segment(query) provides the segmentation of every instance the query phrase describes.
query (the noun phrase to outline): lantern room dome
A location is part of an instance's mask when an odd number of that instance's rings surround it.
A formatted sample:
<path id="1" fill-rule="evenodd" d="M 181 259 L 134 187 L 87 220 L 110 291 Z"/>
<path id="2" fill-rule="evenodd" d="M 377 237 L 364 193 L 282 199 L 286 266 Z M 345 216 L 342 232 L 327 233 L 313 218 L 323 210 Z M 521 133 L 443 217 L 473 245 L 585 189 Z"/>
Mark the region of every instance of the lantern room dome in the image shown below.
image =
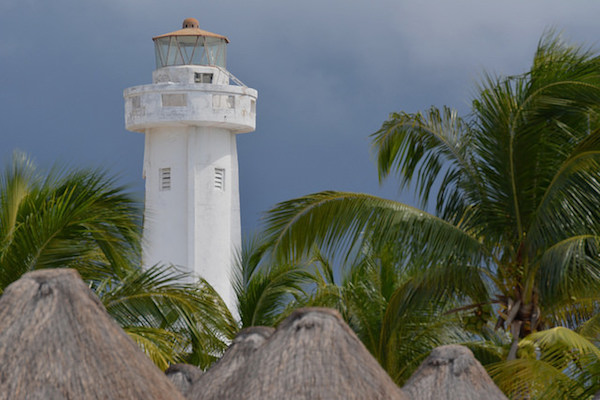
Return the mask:
<path id="1" fill-rule="evenodd" d="M 154 37 L 156 62 L 157 69 L 163 67 L 181 65 L 212 65 L 226 68 L 226 44 L 229 43 L 228 37 L 200 29 L 198 20 L 194 18 L 186 18 L 183 22 L 182 29 Z"/>

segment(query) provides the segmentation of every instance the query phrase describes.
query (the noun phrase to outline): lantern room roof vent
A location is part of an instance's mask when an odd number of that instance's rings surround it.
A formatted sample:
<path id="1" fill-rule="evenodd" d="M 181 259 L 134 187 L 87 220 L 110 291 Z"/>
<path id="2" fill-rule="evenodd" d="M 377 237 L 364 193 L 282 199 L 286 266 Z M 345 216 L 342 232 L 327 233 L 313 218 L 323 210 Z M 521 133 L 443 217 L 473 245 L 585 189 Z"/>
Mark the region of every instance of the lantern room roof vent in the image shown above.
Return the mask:
<path id="1" fill-rule="evenodd" d="M 182 29 L 189 28 L 194 28 L 199 29 L 199 22 L 197 19 L 193 18 L 187 18 L 183 21 L 182 28 Z"/>

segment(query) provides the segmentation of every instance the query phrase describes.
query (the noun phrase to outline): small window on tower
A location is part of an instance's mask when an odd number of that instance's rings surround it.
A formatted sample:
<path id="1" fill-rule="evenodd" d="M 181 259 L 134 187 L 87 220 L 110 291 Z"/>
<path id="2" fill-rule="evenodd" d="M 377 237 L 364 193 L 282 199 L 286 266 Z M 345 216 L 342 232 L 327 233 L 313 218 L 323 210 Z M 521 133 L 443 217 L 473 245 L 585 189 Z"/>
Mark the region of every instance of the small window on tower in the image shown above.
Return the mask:
<path id="1" fill-rule="evenodd" d="M 225 169 L 223 168 L 215 168 L 214 171 L 214 187 L 216 190 L 223 191 L 225 190 Z"/>
<path id="2" fill-rule="evenodd" d="M 235 96 L 231 95 L 230 94 L 227 98 L 227 107 L 225 108 L 229 108 L 231 109 L 235 108 Z"/>
<path id="3" fill-rule="evenodd" d="M 211 73 L 195 73 L 195 83 L 208 83 L 208 84 L 212 83 L 213 78 L 213 74 Z"/>
<path id="4" fill-rule="evenodd" d="M 213 94 L 213 108 L 216 109 L 234 109 L 235 107 L 235 96 L 231 95 L 227 95 Z"/>
<path id="5" fill-rule="evenodd" d="M 159 187 L 160 191 L 169 191 L 171 188 L 171 168 L 160 168 L 159 171 Z"/>
<path id="6" fill-rule="evenodd" d="M 161 95 L 162 105 L 164 107 L 183 107 L 187 106 L 187 94 L 183 93 L 184 94 L 163 94 Z"/>
<path id="7" fill-rule="evenodd" d="M 131 99 L 132 108 L 137 109 L 141 107 L 141 101 L 140 96 L 133 96 Z"/>

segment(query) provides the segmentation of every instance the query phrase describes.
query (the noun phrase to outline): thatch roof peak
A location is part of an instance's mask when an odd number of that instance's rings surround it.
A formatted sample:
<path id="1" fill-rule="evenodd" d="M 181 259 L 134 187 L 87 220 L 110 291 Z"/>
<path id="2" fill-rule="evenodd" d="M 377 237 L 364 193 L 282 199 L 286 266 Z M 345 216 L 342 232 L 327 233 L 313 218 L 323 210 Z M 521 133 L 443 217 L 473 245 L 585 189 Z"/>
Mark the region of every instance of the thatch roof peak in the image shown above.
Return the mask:
<path id="1" fill-rule="evenodd" d="M 195 382 L 203 375 L 203 371 L 194 365 L 179 363 L 170 366 L 165 370 L 165 374 L 174 386 L 185 396 L 187 392 L 194 382 Z"/>
<path id="2" fill-rule="evenodd" d="M 448 345 L 435 348 L 427 359 L 428 365 L 435 366 L 443 366 L 448 365 L 453 375 L 457 376 L 468 372 L 469 367 L 473 366 L 477 361 L 470 350 L 466 347 L 458 345 Z"/>
<path id="3" fill-rule="evenodd" d="M 323 308 L 306 308 L 295 311 L 279 325 L 274 334 L 261 346 L 254 351 L 236 374 L 237 379 L 231 382 L 229 386 L 219 388 L 221 397 L 205 396 L 200 391 L 194 392 L 190 399 L 214 400 L 218 398 L 255 400 L 288 399 L 366 399 L 380 400 L 384 399 L 405 400 L 406 398 L 343 320 L 337 311 Z"/>
<path id="4" fill-rule="evenodd" d="M 196 381 L 192 385 L 188 390 L 186 394 L 188 399 L 230 399 L 229 391 L 238 386 L 238 381 L 241 377 L 242 371 L 247 361 L 257 349 L 259 349 L 273 333 L 275 329 L 271 327 L 259 326 L 244 329 L 239 332 L 231 345 L 220 360 L 208 370 Z"/>
<path id="5" fill-rule="evenodd" d="M 284 321 L 283 320 L 277 330 L 288 329 L 288 326 L 292 326 L 296 329 L 312 329 L 317 325 L 321 324 L 324 319 L 330 319 L 343 323 L 340 327 L 344 329 L 350 329 L 344 322 L 338 311 L 334 309 L 321 307 L 307 307 L 294 310 Z"/>
<path id="6" fill-rule="evenodd" d="M 251 342 L 260 345 L 268 338 L 272 335 L 275 330 L 274 328 L 265 326 L 255 326 L 242 329 L 236 336 L 234 340 L 233 339 L 233 344 L 246 343 Z"/>
<path id="7" fill-rule="evenodd" d="M 40 270 L 28 273 L 6 288 L 0 300 L 0 399 L 29 399 L 33 398 L 72 399 L 76 398 L 113 399 L 183 399 L 164 375 L 110 317 L 98 299 L 85 284 L 75 270 L 60 269 L 56 270 Z"/>
<path id="8" fill-rule="evenodd" d="M 439 399 L 450 400 L 507 400 L 507 398 L 494 383 L 483 367 L 468 348 L 458 345 L 448 345 L 435 348 L 414 373 L 402 389 L 414 400 L 435 400 Z"/>

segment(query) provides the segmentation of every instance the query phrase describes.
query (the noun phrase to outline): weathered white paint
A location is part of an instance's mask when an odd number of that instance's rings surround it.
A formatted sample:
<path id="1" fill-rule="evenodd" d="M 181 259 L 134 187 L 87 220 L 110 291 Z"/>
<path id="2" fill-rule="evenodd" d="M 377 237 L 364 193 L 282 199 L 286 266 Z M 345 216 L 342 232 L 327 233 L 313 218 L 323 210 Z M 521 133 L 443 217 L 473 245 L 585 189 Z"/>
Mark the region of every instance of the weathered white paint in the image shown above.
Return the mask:
<path id="1" fill-rule="evenodd" d="M 157 263 L 171 263 L 206 279 L 218 292 L 233 311 L 235 302 L 230 279 L 234 252 L 241 244 L 240 215 L 236 134 L 255 130 L 255 105 L 258 91 L 246 87 L 230 85 L 227 71 L 215 67 L 195 65 L 162 67 L 153 73 L 153 84 L 133 87 L 124 90 L 126 129 L 145 133 L 144 176 L 146 180 L 144 226 L 143 265 L 153 265 Z M 160 168 L 170 168 L 170 190 L 161 190 Z M 213 73 L 212 83 L 195 83 L 195 73 Z M 216 187 L 215 174 L 217 168 L 225 171 L 223 189 Z"/>

